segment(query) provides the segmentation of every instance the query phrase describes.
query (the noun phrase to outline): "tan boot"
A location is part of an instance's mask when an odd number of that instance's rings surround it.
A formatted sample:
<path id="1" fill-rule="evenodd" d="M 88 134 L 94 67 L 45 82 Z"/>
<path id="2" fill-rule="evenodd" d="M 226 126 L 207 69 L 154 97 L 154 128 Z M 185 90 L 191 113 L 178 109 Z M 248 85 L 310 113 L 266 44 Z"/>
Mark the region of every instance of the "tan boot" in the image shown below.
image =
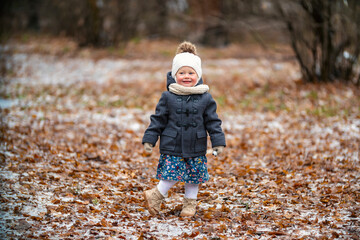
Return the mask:
<path id="1" fill-rule="evenodd" d="M 181 217 L 191 217 L 195 215 L 196 211 L 197 201 L 196 199 L 192 199 L 184 198 L 183 207 L 183 208 L 180 214 Z"/>
<path id="2" fill-rule="evenodd" d="M 156 186 L 155 188 L 154 188 L 150 190 L 144 191 L 143 195 L 145 200 L 146 205 L 151 215 L 156 215 L 160 213 L 161 203 L 163 202 L 164 198 L 164 197 L 158 190 Z"/>

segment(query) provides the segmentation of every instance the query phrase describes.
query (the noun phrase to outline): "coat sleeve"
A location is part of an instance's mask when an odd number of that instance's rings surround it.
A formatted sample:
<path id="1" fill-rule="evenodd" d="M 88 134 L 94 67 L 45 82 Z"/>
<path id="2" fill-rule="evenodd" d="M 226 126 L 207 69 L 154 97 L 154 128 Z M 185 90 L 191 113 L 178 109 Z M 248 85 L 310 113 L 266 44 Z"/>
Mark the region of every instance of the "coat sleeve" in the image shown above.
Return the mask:
<path id="1" fill-rule="evenodd" d="M 216 112 L 217 106 L 215 100 L 211 97 L 213 96 L 209 95 L 210 99 L 208 104 L 205 110 L 204 117 L 204 121 L 207 132 L 208 131 L 212 145 L 212 147 L 221 146 L 226 146 L 225 138 L 225 134 L 222 130 L 221 125 L 222 121 L 219 118 Z"/>
<path id="2" fill-rule="evenodd" d="M 168 121 L 168 113 L 169 115 L 167 104 L 167 99 L 164 91 L 156 107 L 155 114 L 151 115 L 150 120 L 150 124 L 148 128 L 146 130 L 143 137 L 142 141 L 143 145 L 145 143 L 150 143 L 154 146 L 155 146 L 158 139 L 162 132 L 166 126 Z"/>

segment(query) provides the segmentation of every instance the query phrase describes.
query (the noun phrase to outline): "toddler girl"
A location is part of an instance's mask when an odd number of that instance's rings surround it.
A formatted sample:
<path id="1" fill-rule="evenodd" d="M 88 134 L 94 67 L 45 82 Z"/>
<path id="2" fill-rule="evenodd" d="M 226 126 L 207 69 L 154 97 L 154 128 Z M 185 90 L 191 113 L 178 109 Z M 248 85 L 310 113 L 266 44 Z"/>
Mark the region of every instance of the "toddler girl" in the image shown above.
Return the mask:
<path id="1" fill-rule="evenodd" d="M 153 215 L 160 213 L 160 206 L 162 202 L 167 195 L 168 190 L 179 181 L 185 183 L 185 197 L 183 202 L 183 206 L 180 216 L 193 216 L 196 212 L 196 201 L 199 188 L 199 184 L 208 181 L 209 177 L 207 167 L 207 159 L 205 155 L 207 148 L 207 134 L 209 134 L 213 148 L 214 153 L 221 154 L 225 146 L 225 137 L 221 127 L 221 121 L 218 117 L 216 110 L 217 106 L 212 96 L 208 93 L 209 87 L 202 82 L 202 76 L 201 59 L 197 55 L 195 46 L 188 42 L 184 42 L 179 45 L 172 64 L 172 70 L 167 75 L 167 87 L 168 91 L 163 92 L 161 97 L 156 107 L 155 114 L 151 115 L 150 119 L 151 121 L 143 136 L 142 142 L 146 151 L 150 153 L 160 136 L 160 156 L 156 178 L 160 180 L 157 186 L 150 190 L 144 192 L 145 201 L 149 211 Z"/>

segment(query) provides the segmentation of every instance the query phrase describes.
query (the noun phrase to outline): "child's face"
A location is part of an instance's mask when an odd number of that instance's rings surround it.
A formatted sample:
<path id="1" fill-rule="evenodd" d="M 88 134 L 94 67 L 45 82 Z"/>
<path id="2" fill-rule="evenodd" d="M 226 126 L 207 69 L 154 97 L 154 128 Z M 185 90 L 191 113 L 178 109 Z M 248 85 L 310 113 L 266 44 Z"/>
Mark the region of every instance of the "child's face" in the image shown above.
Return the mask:
<path id="1" fill-rule="evenodd" d="M 196 72 L 193 68 L 185 66 L 183 67 L 181 67 L 176 74 L 176 82 L 181 85 L 187 87 L 194 87 L 197 82 L 198 76 Z"/>

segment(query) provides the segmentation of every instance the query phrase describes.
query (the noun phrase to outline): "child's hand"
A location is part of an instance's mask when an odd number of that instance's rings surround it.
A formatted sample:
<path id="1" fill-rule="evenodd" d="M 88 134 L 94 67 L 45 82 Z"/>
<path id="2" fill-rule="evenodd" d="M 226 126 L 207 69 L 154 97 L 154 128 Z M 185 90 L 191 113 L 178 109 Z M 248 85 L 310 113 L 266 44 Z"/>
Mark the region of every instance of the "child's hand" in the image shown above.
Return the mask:
<path id="1" fill-rule="evenodd" d="M 153 147 L 153 145 L 149 143 L 144 143 L 144 148 L 146 152 L 151 153 L 152 153 Z"/>
<path id="2" fill-rule="evenodd" d="M 218 156 L 222 154 L 224 150 L 224 146 L 216 146 L 218 147 L 214 147 L 213 150 L 213 154 L 214 156 Z"/>

